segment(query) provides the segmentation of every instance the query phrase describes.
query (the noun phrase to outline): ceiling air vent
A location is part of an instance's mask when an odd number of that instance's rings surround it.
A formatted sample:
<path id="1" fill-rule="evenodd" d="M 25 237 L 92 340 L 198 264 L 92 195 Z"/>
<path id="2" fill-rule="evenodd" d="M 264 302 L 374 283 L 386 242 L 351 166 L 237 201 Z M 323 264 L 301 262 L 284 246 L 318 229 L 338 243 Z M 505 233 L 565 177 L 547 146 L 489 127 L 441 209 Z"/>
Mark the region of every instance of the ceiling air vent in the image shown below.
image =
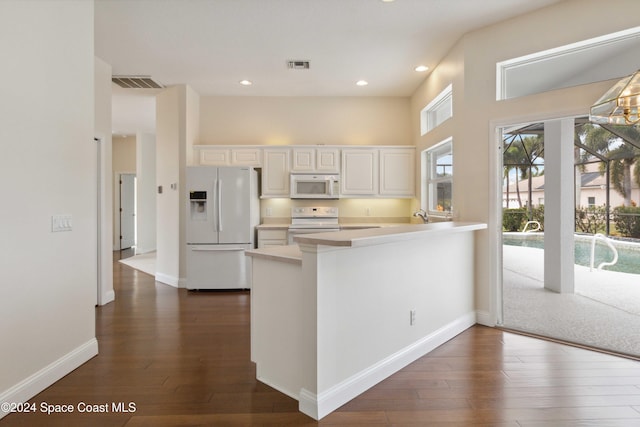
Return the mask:
<path id="1" fill-rule="evenodd" d="M 145 89 L 156 89 L 163 88 L 163 86 L 155 81 L 149 76 L 112 76 L 112 82 L 116 83 L 122 88 Z"/>
<path id="2" fill-rule="evenodd" d="M 309 61 L 299 60 L 295 60 L 290 61 L 287 61 L 287 65 L 288 69 L 309 69 L 310 65 Z"/>

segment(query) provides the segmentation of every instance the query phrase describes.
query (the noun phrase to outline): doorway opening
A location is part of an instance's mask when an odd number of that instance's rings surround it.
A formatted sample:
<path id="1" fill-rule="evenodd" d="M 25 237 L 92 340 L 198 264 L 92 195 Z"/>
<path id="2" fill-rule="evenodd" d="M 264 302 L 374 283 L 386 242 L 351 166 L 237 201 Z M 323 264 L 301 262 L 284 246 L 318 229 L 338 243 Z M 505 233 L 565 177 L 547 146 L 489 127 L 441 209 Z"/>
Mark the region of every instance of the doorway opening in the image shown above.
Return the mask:
<path id="1" fill-rule="evenodd" d="M 119 250 L 124 250 L 133 249 L 136 244 L 136 175 L 131 173 L 120 173 L 119 179 Z"/>
<path id="2" fill-rule="evenodd" d="M 504 327 L 633 356 L 640 356 L 640 343 L 633 337 L 640 326 L 640 155 L 640 130 L 627 126 L 601 126 L 590 124 L 585 116 L 573 119 L 573 145 L 569 137 L 561 142 L 570 144 L 574 155 L 559 163 L 560 173 L 551 175 L 549 168 L 557 152 L 552 144 L 559 144 L 554 140 L 545 141 L 545 126 L 552 121 L 502 128 L 502 216 L 501 220 L 502 282 L 499 323 Z M 568 232 L 571 241 L 572 261 L 571 284 L 554 290 L 548 283 L 565 280 L 555 271 L 545 271 L 550 261 L 545 251 L 558 249 L 552 235 L 545 236 L 551 215 L 557 215 L 559 201 L 544 195 L 562 184 L 560 176 L 569 177 L 573 190 L 569 196 L 574 221 L 562 221 L 562 232 Z"/>

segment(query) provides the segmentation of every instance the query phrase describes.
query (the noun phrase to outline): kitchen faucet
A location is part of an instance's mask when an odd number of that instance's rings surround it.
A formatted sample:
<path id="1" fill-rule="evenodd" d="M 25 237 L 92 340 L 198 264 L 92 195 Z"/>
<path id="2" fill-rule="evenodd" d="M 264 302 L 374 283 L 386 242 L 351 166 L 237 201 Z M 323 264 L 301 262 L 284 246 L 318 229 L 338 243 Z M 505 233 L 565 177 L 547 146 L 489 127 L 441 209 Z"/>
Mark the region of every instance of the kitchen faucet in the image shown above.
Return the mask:
<path id="1" fill-rule="evenodd" d="M 420 217 L 423 221 L 423 223 L 427 223 L 429 222 L 429 218 L 428 215 L 425 210 L 421 209 L 415 212 L 414 212 L 413 216 L 418 217 Z"/>

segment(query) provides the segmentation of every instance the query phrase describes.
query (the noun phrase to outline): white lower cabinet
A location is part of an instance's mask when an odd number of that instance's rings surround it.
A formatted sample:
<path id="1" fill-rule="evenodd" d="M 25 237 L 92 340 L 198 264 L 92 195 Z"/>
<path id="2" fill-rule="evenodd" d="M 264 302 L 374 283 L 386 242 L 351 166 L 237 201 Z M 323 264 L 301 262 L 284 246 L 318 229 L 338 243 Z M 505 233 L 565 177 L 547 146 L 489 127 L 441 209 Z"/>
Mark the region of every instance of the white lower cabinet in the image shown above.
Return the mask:
<path id="1" fill-rule="evenodd" d="M 288 244 L 287 237 L 287 229 L 258 229 L 258 248 L 264 248 L 272 246 L 283 246 Z"/>

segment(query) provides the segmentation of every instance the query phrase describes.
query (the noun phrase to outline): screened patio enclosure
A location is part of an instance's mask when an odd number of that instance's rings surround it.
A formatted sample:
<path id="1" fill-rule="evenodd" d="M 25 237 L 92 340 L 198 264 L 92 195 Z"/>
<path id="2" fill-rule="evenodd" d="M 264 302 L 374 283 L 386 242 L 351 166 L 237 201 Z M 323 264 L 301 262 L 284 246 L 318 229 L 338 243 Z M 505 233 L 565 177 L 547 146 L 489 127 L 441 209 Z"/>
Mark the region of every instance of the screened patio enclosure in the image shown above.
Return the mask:
<path id="1" fill-rule="evenodd" d="M 547 144 L 545 148 L 545 122 L 502 129 L 503 161 L 503 201 L 501 317 L 498 323 L 505 328 L 640 357 L 640 343 L 636 337 L 640 324 L 640 200 L 640 130 L 632 126 L 600 126 L 589 123 L 587 118 L 561 119 L 566 125 L 561 141 L 554 137 L 554 121 L 547 122 Z M 553 264 L 559 252 L 568 257 L 572 272 L 569 276 L 559 275 Z M 562 209 L 562 229 L 557 229 L 558 206 Z M 607 265 L 613 258 L 609 243 L 615 246 L 615 265 Z M 545 233 L 545 188 L 547 196 L 547 229 Z M 563 174 L 557 174 L 560 157 Z M 562 251 L 557 250 L 563 243 L 570 243 Z M 563 189 L 562 198 L 557 197 L 559 186 Z"/>
<path id="2" fill-rule="evenodd" d="M 593 234 L 598 233 L 629 238 L 640 238 L 640 151 L 640 129 L 635 126 L 596 125 L 589 123 L 588 118 L 575 118 L 574 154 L 575 180 L 576 232 Z M 504 174 L 503 197 L 504 218 L 503 225 L 507 231 L 522 231 L 527 221 L 538 221 L 543 228 L 544 210 L 544 123 L 534 123 L 529 125 L 505 129 L 503 133 L 503 168 Z"/>

